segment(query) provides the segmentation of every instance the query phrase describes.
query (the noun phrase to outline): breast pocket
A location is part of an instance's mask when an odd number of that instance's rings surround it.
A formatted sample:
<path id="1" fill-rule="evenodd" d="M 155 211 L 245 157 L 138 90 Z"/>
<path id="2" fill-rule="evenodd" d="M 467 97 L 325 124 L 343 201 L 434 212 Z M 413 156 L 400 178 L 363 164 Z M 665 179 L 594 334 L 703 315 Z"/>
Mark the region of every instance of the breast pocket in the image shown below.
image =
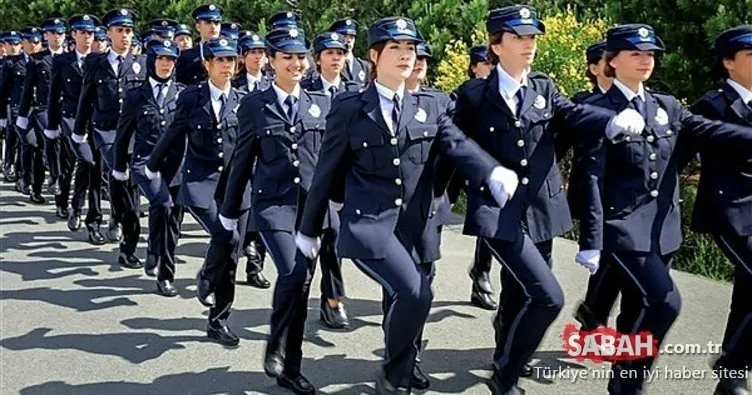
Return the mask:
<path id="1" fill-rule="evenodd" d="M 350 136 L 350 147 L 354 154 L 354 163 L 366 171 L 371 170 L 378 170 L 390 165 L 394 165 L 395 158 L 394 147 L 386 140 L 386 136 L 382 134 L 370 133 L 354 134 Z"/>
<path id="2" fill-rule="evenodd" d="M 646 145 L 647 143 L 643 136 L 637 135 L 630 135 L 613 145 L 612 153 L 609 154 L 609 159 L 613 159 L 617 163 L 623 163 L 631 165 L 640 165 L 644 162 L 646 155 Z"/>
<path id="3" fill-rule="evenodd" d="M 321 148 L 321 144 L 323 137 L 325 126 L 323 122 L 318 120 L 303 120 L 304 134 L 304 139 L 306 143 L 313 151 L 317 153 Z"/>
<path id="4" fill-rule="evenodd" d="M 409 139 L 408 146 L 406 149 L 408 158 L 414 163 L 421 164 L 425 163 L 428 159 L 433 141 L 437 134 L 438 126 L 436 125 L 412 125 L 407 128 Z"/>
<path id="5" fill-rule="evenodd" d="M 285 125 L 278 125 L 265 128 L 259 138 L 260 153 L 261 161 L 268 164 L 282 158 L 286 158 L 288 150 L 285 143 L 290 139 L 286 135 Z"/>
<path id="6" fill-rule="evenodd" d="M 203 147 L 208 147 L 209 145 L 213 145 L 214 129 L 214 125 L 212 120 L 208 118 L 198 118 L 189 120 L 189 125 L 191 129 L 190 135 L 189 137 L 191 141 Z"/>

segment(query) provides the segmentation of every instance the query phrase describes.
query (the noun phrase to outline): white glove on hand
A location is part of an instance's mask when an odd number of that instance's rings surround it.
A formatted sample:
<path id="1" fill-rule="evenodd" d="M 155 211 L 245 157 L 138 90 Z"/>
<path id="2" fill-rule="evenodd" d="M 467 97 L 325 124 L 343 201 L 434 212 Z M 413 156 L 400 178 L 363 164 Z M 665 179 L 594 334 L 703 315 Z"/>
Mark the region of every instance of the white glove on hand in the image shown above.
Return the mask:
<path id="1" fill-rule="evenodd" d="M 297 247 L 307 258 L 312 260 L 315 259 L 318 254 L 321 244 L 320 238 L 314 238 L 304 235 L 299 232 L 297 232 L 295 236 L 295 242 Z"/>
<path id="2" fill-rule="evenodd" d="M 593 275 L 597 271 L 599 267 L 599 263 L 601 254 L 599 250 L 583 250 L 578 252 L 575 258 L 575 261 L 589 270 Z"/>
<path id="3" fill-rule="evenodd" d="M 114 169 L 111 173 L 113 177 L 114 178 L 119 181 L 126 181 L 129 177 L 129 171 L 127 168 L 125 172 L 121 172 Z"/>
<path id="4" fill-rule="evenodd" d="M 330 200 L 329 202 L 331 206 L 334 210 L 338 212 L 342 210 L 343 206 L 343 203 L 337 202 Z"/>
<path id="5" fill-rule="evenodd" d="M 155 172 L 153 172 L 147 167 L 149 166 L 144 166 L 145 175 L 146 175 L 149 180 L 153 180 L 160 179 L 161 177 L 161 175 L 159 171 Z"/>
<path id="6" fill-rule="evenodd" d="M 85 144 L 87 135 L 79 135 L 74 133 L 71 135 L 71 139 L 75 142 L 79 144 Z"/>
<path id="7" fill-rule="evenodd" d="M 58 130 L 53 130 L 45 129 L 43 132 L 45 136 L 49 139 L 56 139 L 59 137 L 60 133 L 60 131 Z"/>
<path id="8" fill-rule="evenodd" d="M 21 129 L 26 130 L 28 127 L 28 118 L 24 117 L 19 117 L 16 119 L 15 126 Z"/>
<path id="9" fill-rule="evenodd" d="M 0 127 L 4 127 L 3 128 L 7 127 L 7 119 L 0 119 Z"/>
<path id="10" fill-rule="evenodd" d="M 490 191 L 494 198 L 502 209 L 506 206 L 507 201 L 511 199 L 517 189 L 519 182 L 517 174 L 511 170 L 501 166 L 497 166 L 493 170 L 487 181 Z"/>
<path id="11" fill-rule="evenodd" d="M 635 109 L 625 109 L 614 117 L 611 120 L 606 130 L 606 135 L 610 140 L 614 141 L 616 137 L 622 134 L 634 134 L 638 135 L 641 134 L 645 127 L 645 120 Z"/>
<path id="12" fill-rule="evenodd" d="M 236 219 L 230 219 L 225 217 L 220 214 L 219 216 L 219 220 L 223 227 L 228 231 L 235 231 L 237 228 L 238 220 Z"/>

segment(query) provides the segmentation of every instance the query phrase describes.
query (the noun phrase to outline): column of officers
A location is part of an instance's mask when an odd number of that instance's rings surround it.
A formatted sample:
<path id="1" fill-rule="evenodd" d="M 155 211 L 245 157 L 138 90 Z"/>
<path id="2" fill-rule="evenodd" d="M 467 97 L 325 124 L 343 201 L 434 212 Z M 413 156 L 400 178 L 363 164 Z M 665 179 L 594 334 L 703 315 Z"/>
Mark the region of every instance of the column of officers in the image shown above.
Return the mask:
<path id="1" fill-rule="evenodd" d="M 268 34 L 261 35 L 225 20 L 222 6 L 206 3 L 194 9 L 192 26 L 168 18 L 154 19 L 140 37 L 133 33 L 139 17 L 129 8 L 113 9 L 100 18 L 89 14 L 48 18 L 38 26 L 0 33 L 0 117 L 3 177 L 34 204 L 47 205 L 43 185 L 53 197 L 56 215 L 75 233 L 84 226 L 89 243 L 119 242 L 118 264 L 155 276 L 158 294 L 175 297 L 176 251 L 184 215 L 191 214 L 211 239 L 196 279 L 198 300 L 209 309 L 206 336 L 228 347 L 240 342 L 228 324 L 233 304 L 238 260 L 247 257 L 244 283 L 263 290 L 273 286 L 263 273 L 267 255 L 277 270 L 271 317 L 271 332 L 263 359 L 265 373 L 297 394 L 315 394 L 316 388 L 302 373 L 302 346 L 311 282 L 317 263 L 321 264 L 319 317 L 329 328 L 349 329 L 341 260 L 346 257 L 383 288 L 385 351 L 375 387 L 379 394 L 405 394 L 430 388 L 430 378 L 420 367 L 423 329 L 433 298 L 434 263 L 440 259 L 441 230 L 462 191 L 468 204 L 463 233 L 477 238 L 470 269 L 472 305 L 497 312 L 493 325 L 496 346 L 489 388 L 493 394 L 522 394 L 518 381 L 532 372 L 529 362 L 565 300 L 552 268 L 553 239 L 572 228 L 573 218 L 580 221 L 580 251 L 574 260 L 592 273 L 584 296 L 574 315 L 585 331 L 607 325 L 618 295 L 622 300 L 615 327 L 624 334 L 648 330 L 661 342 L 681 310 L 681 296 L 670 274 L 671 261 L 681 245 L 679 172 L 693 160 L 700 160 L 701 171 L 692 229 L 710 235 L 736 268 L 731 307 L 723 338 L 723 354 L 712 364 L 715 370 L 749 370 L 752 363 L 752 65 L 752 24 L 725 29 L 715 40 L 716 59 L 712 72 L 721 84 L 686 109 L 674 96 L 647 88 L 657 59 L 667 48 L 649 24 L 630 24 L 613 27 L 586 51 L 584 69 L 594 88 L 565 99 L 548 76 L 532 71 L 539 36 L 547 32 L 534 7 L 515 5 L 489 11 L 486 23 L 488 41 L 469 50 L 468 80 L 450 95 L 425 85 L 431 50 L 413 21 L 399 16 L 380 19 L 367 28 L 367 59 L 352 54 L 359 28 L 355 19 L 340 19 L 319 35 L 306 34 L 295 12 L 280 12 L 268 17 Z M 612 394 L 641 394 L 653 357 L 614 363 L 607 391 Z M 750 394 L 746 379 L 721 374 L 715 394 Z M 145 262 L 136 254 L 143 215 L 149 216 Z M 566 189 L 557 162 L 573 149 L 572 173 Z M 490 274 L 494 260 L 501 264 L 501 294 L 496 302 Z M 102 200 L 109 200 L 110 212 L 105 229 Z M 141 213 L 140 199 L 148 201 L 148 213 Z"/>

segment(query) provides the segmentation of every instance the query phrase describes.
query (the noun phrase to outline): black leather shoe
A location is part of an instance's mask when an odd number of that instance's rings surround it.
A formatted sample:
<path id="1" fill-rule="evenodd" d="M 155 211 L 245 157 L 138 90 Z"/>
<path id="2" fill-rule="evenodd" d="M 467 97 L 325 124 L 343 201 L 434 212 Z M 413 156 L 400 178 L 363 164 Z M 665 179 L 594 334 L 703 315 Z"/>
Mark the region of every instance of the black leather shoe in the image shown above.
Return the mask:
<path id="1" fill-rule="evenodd" d="M 127 254 L 121 252 L 118 259 L 118 263 L 123 267 L 134 269 L 139 269 L 143 267 L 143 263 L 133 254 Z"/>
<path id="2" fill-rule="evenodd" d="M 13 183 L 17 181 L 18 179 L 15 170 L 11 167 L 4 169 L 4 177 L 5 181 L 9 183 Z"/>
<path id="3" fill-rule="evenodd" d="M 29 201 L 35 204 L 47 204 L 47 200 L 39 193 L 33 192 L 29 194 Z"/>
<path id="4" fill-rule="evenodd" d="M 159 293 L 164 296 L 171 297 L 178 295 L 178 291 L 170 280 L 163 280 L 161 281 L 157 281 L 157 286 Z"/>
<path id="5" fill-rule="evenodd" d="M 68 207 L 57 207 L 56 212 L 56 216 L 61 219 L 68 219 L 70 215 L 70 212 Z"/>
<path id="6" fill-rule="evenodd" d="M 264 370 L 267 376 L 276 378 L 282 375 L 284 370 L 284 362 L 282 356 L 278 353 L 270 353 L 265 356 L 264 365 Z"/>
<path id="7" fill-rule="evenodd" d="M 297 394 L 314 394 L 316 391 L 315 387 L 301 374 L 297 372 L 292 373 L 286 372 L 281 375 L 277 377 L 277 384 L 281 387 L 287 388 L 291 390 Z"/>
<path id="8" fill-rule="evenodd" d="M 714 395 L 748 395 L 752 394 L 749 389 L 747 381 L 743 378 L 721 378 L 714 391 Z"/>
<path id="9" fill-rule="evenodd" d="M 214 307 L 215 301 L 214 293 L 212 289 L 210 281 L 206 278 L 202 276 L 200 270 L 197 276 L 197 296 L 201 304 L 207 307 Z"/>
<path id="10" fill-rule="evenodd" d="M 260 272 L 248 275 L 247 278 L 247 284 L 253 287 L 263 289 L 267 289 L 271 287 L 271 282 Z"/>
<path id="11" fill-rule="evenodd" d="M 236 346 L 239 344 L 239 340 L 238 336 L 231 331 L 228 326 L 224 325 L 219 327 L 215 327 L 209 324 L 207 327 L 207 336 L 212 340 L 220 344 L 227 346 Z"/>
<path id="12" fill-rule="evenodd" d="M 23 178 L 18 177 L 16 181 L 14 188 L 17 192 L 28 195 L 30 191 L 30 187 L 24 182 Z"/>
<path id="13" fill-rule="evenodd" d="M 492 294 L 494 293 L 488 272 L 476 272 L 473 267 L 469 272 L 469 276 L 473 281 L 473 286 L 483 292 L 483 293 Z"/>
<path id="14" fill-rule="evenodd" d="M 56 196 L 60 194 L 61 192 L 60 188 L 56 180 L 54 180 L 49 183 L 48 187 L 48 191 L 50 195 Z"/>
<path id="15" fill-rule="evenodd" d="M 98 225 L 87 225 L 88 233 L 88 241 L 94 245 L 101 245 L 105 244 L 105 238 L 101 233 Z"/>
<path id="16" fill-rule="evenodd" d="M 349 322 L 346 311 L 342 302 L 339 302 L 337 306 L 331 307 L 326 299 L 327 298 L 322 298 L 320 309 L 320 318 L 327 327 L 334 329 L 344 329 L 349 326 Z"/>
<path id="17" fill-rule="evenodd" d="M 159 260 L 157 256 L 153 254 L 147 253 L 147 258 L 144 267 L 145 274 L 148 276 L 153 277 L 157 276 Z"/>
<path id="18" fill-rule="evenodd" d="M 68 219 L 67 225 L 70 231 L 75 232 L 76 232 L 81 228 L 82 222 L 79 214 L 77 213 L 71 213 Z"/>
<path id="19" fill-rule="evenodd" d="M 120 242 L 123 236 L 122 233 L 122 229 L 120 224 L 113 221 L 112 217 L 108 224 L 108 230 L 107 234 L 108 238 L 111 242 Z"/>
<path id="20" fill-rule="evenodd" d="M 521 395 L 526 392 L 520 388 L 516 385 L 508 385 L 503 382 L 499 373 L 497 369 L 494 368 L 493 376 L 489 379 L 488 384 L 492 395 Z"/>
<path id="21" fill-rule="evenodd" d="M 604 326 L 604 323 L 601 323 L 595 316 L 595 315 L 587 304 L 583 300 L 578 306 L 574 317 L 581 325 L 581 330 L 591 331 L 595 329 L 600 326 Z"/>
<path id="22" fill-rule="evenodd" d="M 411 384 L 413 388 L 421 390 L 429 389 L 430 385 L 430 381 L 427 375 L 424 374 L 417 363 L 414 366 Z"/>
<path id="23" fill-rule="evenodd" d="M 491 294 L 480 291 L 478 289 L 474 288 L 471 294 L 471 304 L 486 310 L 496 310 L 498 306 Z"/>
<path id="24" fill-rule="evenodd" d="M 379 376 L 376 381 L 376 394 L 381 395 L 406 395 L 410 394 L 410 390 L 406 388 L 402 387 L 396 387 L 388 381 L 383 371 Z"/>
<path id="25" fill-rule="evenodd" d="M 532 366 L 528 363 L 526 363 L 523 367 L 520 374 L 520 377 L 524 377 L 527 378 L 532 376 L 533 374 L 533 370 Z"/>

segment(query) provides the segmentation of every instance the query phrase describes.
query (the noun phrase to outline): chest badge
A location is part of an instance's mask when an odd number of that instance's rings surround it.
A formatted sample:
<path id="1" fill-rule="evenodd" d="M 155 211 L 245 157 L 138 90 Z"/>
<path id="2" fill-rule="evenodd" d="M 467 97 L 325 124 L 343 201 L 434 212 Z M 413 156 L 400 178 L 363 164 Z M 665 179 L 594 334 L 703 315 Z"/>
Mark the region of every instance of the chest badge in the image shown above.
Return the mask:
<path id="1" fill-rule="evenodd" d="M 658 108 L 656 114 L 655 121 L 660 125 L 667 125 L 669 120 L 668 118 L 668 114 L 666 112 L 663 108 Z"/>
<path id="2" fill-rule="evenodd" d="M 240 105 L 238 104 L 233 108 L 232 112 L 233 110 L 233 113 L 237 113 L 238 110 Z"/>
<path id="3" fill-rule="evenodd" d="M 308 111 L 308 113 L 313 117 L 318 119 L 321 114 L 321 110 L 319 106 L 315 104 L 312 104 Z"/>
<path id="4" fill-rule="evenodd" d="M 141 70 L 141 67 L 139 63 L 134 63 L 132 66 L 132 70 L 133 70 L 135 74 L 139 74 Z"/>
<path id="5" fill-rule="evenodd" d="M 535 99 L 534 103 L 534 107 L 538 109 L 543 109 L 545 108 L 547 103 L 544 97 L 540 95 L 538 95 Z"/>
<path id="6" fill-rule="evenodd" d="M 366 76 L 365 77 L 365 72 L 362 70 L 361 69 L 358 75 L 358 79 L 359 77 L 360 81 L 364 81 Z"/>
<path id="7" fill-rule="evenodd" d="M 418 109 L 415 116 L 415 120 L 416 120 L 421 123 L 423 123 L 425 122 L 427 118 L 427 114 L 426 113 L 422 108 L 418 108 Z"/>

